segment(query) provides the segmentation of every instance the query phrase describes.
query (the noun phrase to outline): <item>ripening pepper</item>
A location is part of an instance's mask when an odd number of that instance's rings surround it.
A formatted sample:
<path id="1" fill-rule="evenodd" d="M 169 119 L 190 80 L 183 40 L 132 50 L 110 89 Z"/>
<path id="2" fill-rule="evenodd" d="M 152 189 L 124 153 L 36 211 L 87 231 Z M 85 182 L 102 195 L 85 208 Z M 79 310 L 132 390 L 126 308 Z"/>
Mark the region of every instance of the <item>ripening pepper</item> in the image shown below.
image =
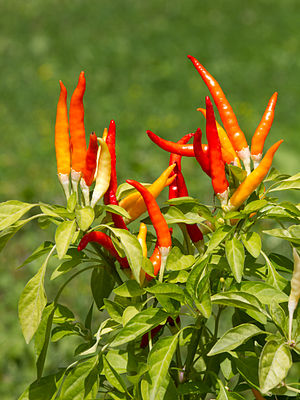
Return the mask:
<path id="1" fill-rule="evenodd" d="M 98 141 L 101 147 L 100 155 L 99 157 L 97 170 L 96 183 L 93 192 L 91 203 L 91 207 L 94 207 L 99 200 L 101 199 L 108 189 L 110 180 L 111 170 L 111 158 L 110 153 L 108 147 L 106 143 L 102 138 L 98 138 Z"/>
<path id="2" fill-rule="evenodd" d="M 85 205 L 89 205 L 89 187 L 92 185 L 97 165 L 98 146 L 97 135 L 93 132 L 90 136 L 89 146 L 86 153 L 85 166 L 82 172 L 82 176 L 80 182 L 81 189 L 84 196 L 85 201 Z"/>

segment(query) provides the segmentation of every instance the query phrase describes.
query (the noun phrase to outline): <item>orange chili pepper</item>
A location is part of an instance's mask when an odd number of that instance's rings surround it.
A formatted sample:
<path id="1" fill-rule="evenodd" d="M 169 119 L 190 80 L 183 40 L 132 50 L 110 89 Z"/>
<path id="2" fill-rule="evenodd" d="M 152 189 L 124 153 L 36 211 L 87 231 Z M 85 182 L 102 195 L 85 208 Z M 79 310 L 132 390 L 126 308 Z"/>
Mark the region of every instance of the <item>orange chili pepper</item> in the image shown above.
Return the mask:
<path id="1" fill-rule="evenodd" d="M 158 245 L 156 245 L 154 250 L 152 254 L 149 258 L 153 265 L 154 270 L 154 274 L 156 277 L 158 273 L 159 273 L 161 265 L 161 254 L 159 250 Z M 153 277 L 146 273 L 146 279 L 149 281 L 153 279 Z"/>
<path id="2" fill-rule="evenodd" d="M 233 111 L 231 106 L 226 98 L 224 93 L 218 83 L 200 63 L 197 59 L 189 55 L 188 58 L 190 59 L 200 75 L 207 86 L 212 96 L 217 107 L 225 129 L 228 135 L 233 146 L 239 157 L 243 162 L 246 170 L 249 175 L 250 172 L 250 153 L 248 145 L 246 140 L 244 134 L 239 126 L 235 115 Z"/>
<path id="3" fill-rule="evenodd" d="M 67 110 L 67 91 L 61 80 L 59 81 L 60 85 L 60 94 L 57 106 L 56 120 L 55 127 L 55 146 L 57 163 L 57 167 L 58 177 L 61 183 L 68 199 L 69 195 L 69 183 L 70 163 L 70 145 L 69 130 Z"/>
<path id="4" fill-rule="evenodd" d="M 81 175 L 81 174 L 85 166 L 86 148 L 86 143 L 84 121 L 84 114 L 83 97 L 85 92 L 86 86 L 86 82 L 83 70 L 79 76 L 78 84 L 73 93 L 70 104 L 69 120 L 70 128 L 71 141 L 72 153 L 72 182 L 75 186 L 75 191 Z"/>
<path id="5" fill-rule="evenodd" d="M 85 166 L 82 171 L 82 176 L 87 186 L 91 186 L 93 182 L 97 164 L 98 143 L 96 135 L 94 131 L 90 136 L 89 146 L 86 153 Z"/>
<path id="6" fill-rule="evenodd" d="M 267 174 L 272 164 L 273 158 L 278 148 L 283 141 L 284 140 L 280 140 L 273 145 L 271 147 L 267 152 L 257 168 L 253 170 L 239 186 L 230 199 L 227 205 L 223 206 L 224 211 L 229 211 L 234 210 L 241 206 L 246 199 L 253 193 L 263 180 Z"/>
<path id="7" fill-rule="evenodd" d="M 270 99 L 266 109 L 260 122 L 252 138 L 251 147 L 251 157 L 254 164 L 254 168 L 257 167 L 262 157 L 263 148 L 264 146 L 265 140 L 269 132 L 273 122 L 274 118 L 275 108 L 277 100 L 278 94 L 279 93 L 275 92 Z"/>
<path id="8" fill-rule="evenodd" d="M 233 166 L 234 165 L 241 167 L 241 165 L 239 159 L 229 138 L 226 132 L 220 124 L 216 121 L 217 129 L 220 141 L 221 142 L 222 154 L 224 162 L 229 163 L 233 162 Z M 200 111 L 204 116 L 206 119 L 206 110 L 202 108 L 198 108 L 197 111 Z M 230 157 L 228 154 L 229 152 L 231 155 Z"/>

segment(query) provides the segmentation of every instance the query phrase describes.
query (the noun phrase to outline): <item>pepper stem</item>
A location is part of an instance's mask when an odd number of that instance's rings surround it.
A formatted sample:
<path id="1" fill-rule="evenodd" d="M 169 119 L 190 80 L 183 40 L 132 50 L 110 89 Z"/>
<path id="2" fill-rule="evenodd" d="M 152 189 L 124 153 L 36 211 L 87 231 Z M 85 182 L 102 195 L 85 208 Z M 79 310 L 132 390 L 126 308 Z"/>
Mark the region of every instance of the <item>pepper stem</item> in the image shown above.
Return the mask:
<path id="1" fill-rule="evenodd" d="M 80 184 L 81 190 L 83 194 L 85 203 L 85 206 L 89 206 L 89 187 L 86 183 L 84 179 L 85 178 L 81 178 L 80 180 Z"/>
<path id="2" fill-rule="evenodd" d="M 65 194 L 67 200 L 68 200 L 70 196 L 69 183 L 69 174 L 66 174 L 58 173 L 58 177 L 59 181 L 61 184 Z"/>
<path id="3" fill-rule="evenodd" d="M 170 247 L 160 247 L 159 245 L 159 250 L 161 254 L 161 264 L 159 274 L 159 282 L 163 282 L 163 277 L 166 264 L 167 258 L 169 253 Z"/>
<path id="4" fill-rule="evenodd" d="M 78 186 L 81 176 L 81 172 L 76 171 L 72 169 L 71 170 L 71 179 L 73 191 L 77 194 L 76 195 L 77 201 L 78 199 Z"/>

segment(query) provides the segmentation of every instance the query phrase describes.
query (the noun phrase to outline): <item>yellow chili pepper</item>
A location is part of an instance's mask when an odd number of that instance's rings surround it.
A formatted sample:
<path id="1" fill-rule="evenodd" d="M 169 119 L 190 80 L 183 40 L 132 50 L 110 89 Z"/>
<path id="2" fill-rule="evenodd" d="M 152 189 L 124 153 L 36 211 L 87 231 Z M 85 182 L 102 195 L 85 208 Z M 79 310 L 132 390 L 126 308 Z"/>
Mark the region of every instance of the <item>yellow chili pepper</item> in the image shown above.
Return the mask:
<path id="1" fill-rule="evenodd" d="M 127 211 L 131 217 L 130 221 L 125 221 L 126 225 L 136 219 L 145 212 L 146 212 L 147 208 L 143 199 L 139 192 L 135 192 L 125 197 L 125 198 L 120 201 L 119 205 Z M 156 199 L 163 189 L 165 187 L 171 184 L 176 177 L 174 174 L 170 179 L 169 177 L 171 173 L 175 167 L 175 163 L 166 169 L 155 182 L 154 182 L 147 188 Z"/>
<path id="2" fill-rule="evenodd" d="M 140 226 L 139 233 L 137 237 L 138 240 L 142 248 L 142 252 L 144 257 L 147 257 L 147 247 L 146 242 L 147 228 L 145 224 L 143 223 L 141 223 Z"/>
<path id="3" fill-rule="evenodd" d="M 102 138 L 98 138 L 99 145 L 101 146 L 101 150 L 100 155 L 98 162 L 97 174 L 96 178 L 96 182 L 92 197 L 91 203 L 91 207 L 94 207 L 96 204 L 103 196 L 106 192 L 109 186 L 111 173 L 111 159 L 110 152 L 106 143 Z"/>
<path id="4" fill-rule="evenodd" d="M 239 186 L 230 199 L 227 205 L 223 205 L 223 210 L 228 211 L 234 210 L 241 206 L 246 199 L 253 193 L 263 180 L 267 174 L 271 166 L 274 155 L 283 140 L 280 140 L 273 145 L 267 152 L 257 168 L 253 170 Z"/>
<path id="5" fill-rule="evenodd" d="M 71 167 L 70 166 L 70 145 L 69 130 L 67 110 L 67 91 L 61 80 L 59 81 L 60 85 L 60 94 L 57 106 L 56 120 L 55 127 L 55 145 L 57 164 L 57 168 L 58 176 L 59 180 L 62 185 L 65 192 L 67 199 L 69 196 L 69 176 Z"/>
<path id="6" fill-rule="evenodd" d="M 241 167 L 241 164 L 239 158 L 236 153 L 232 144 L 226 132 L 220 124 L 216 121 L 217 129 L 222 149 L 230 153 L 234 161 L 234 165 Z M 206 110 L 202 108 L 198 108 L 197 111 L 200 111 L 204 116 L 206 119 Z"/>
<path id="7" fill-rule="evenodd" d="M 294 247 L 293 249 L 294 269 L 292 278 L 291 283 L 291 290 L 288 302 L 289 318 L 289 341 L 291 341 L 292 327 L 293 315 L 296 308 L 299 300 L 300 298 L 300 257 L 296 249 Z"/>

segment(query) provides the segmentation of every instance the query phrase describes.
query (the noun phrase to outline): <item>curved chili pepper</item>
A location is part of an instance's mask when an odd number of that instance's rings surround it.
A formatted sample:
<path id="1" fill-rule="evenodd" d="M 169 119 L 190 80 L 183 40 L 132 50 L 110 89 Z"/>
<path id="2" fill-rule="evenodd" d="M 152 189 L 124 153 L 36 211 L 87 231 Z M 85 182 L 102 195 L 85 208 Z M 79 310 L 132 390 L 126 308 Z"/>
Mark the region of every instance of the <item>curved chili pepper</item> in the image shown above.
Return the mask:
<path id="1" fill-rule="evenodd" d="M 69 196 L 69 176 L 71 167 L 70 154 L 70 145 L 69 130 L 67 110 L 67 91 L 61 80 L 59 81 L 60 85 L 60 94 L 57 106 L 56 120 L 55 127 L 55 145 L 58 177 L 61 184 L 65 192 L 67 199 Z"/>
<path id="2" fill-rule="evenodd" d="M 147 257 L 147 247 L 146 240 L 147 230 L 147 226 L 143 223 L 141 223 L 140 226 L 139 233 L 137 237 L 138 240 L 141 246 L 143 255 L 145 257 Z"/>
<path id="3" fill-rule="evenodd" d="M 210 177 L 211 175 L 209 161 L 208 152 L 203 151 L 202 138 L 202 132 L 200 128 L 198 128 L 195 133 L 193 144 L 195 157 L 204 172 Z M 208 151 L 208 146 L 207 149 Z"/>
<path id="4" fill-rule="evenodd" d="M 193 146 L 192 144 L 181 144 L 166 140 L 158 136 L 151 131 L 147 129 L 147 134 L 150 139 L 161 148 L 166 151 L 172 153 L 182 155 L 182 156 L 193 157 L 195 156 Z"/>
<path id="5" fill-rule="evenodd" d="M 300 298 L 300 257 L 296 249 L 293 246 L 293 250 L 294 268 L 291 283 L 291 289 L 288 301 L 289 319 L 289 340 L 291 343 L 292 324 L 294 312 L 297 306 L 298 302 Z"/>
<path id="6" fill-rule="evenodd" d="M 178 190 L 177 179 L 175 178 L 173 182 L 169 185 L 169 199 L 176 198 L 178 197 Z M 170 156 L 169 162 L 169 166 L 174 165 L 172 164 L 176 163 L 179 170 L 181 170 L 181 160 L 182 156 L 177 154 L 171 153 Z M 177 143 L 180 144 L 186 144 L 194 135 L 194 133 L 189 133 L 182 137 Z M 170 175 L 171 177 L 175 174 L 174 170 L 173 170 Z"/>
<path id="7" fill-rule="evenodd" d="M 127 223 L 131 222 L 136 219 L 145 212 L 147 208 L 143 199 L 140 193 L 136 192 L 127 196 L 119 202 L 120 206 L 124 208 L 129 214 L 131 216 L 130 220 L 126 221 Z M 148 189 L 155 199 L 160 194 L 164 187 L 168 186 L 173 182 L 176 177 L 175 175 L 170 177 L 171 173 L 175 167 L 175 164 L 168 167 L 160 176 L 160 177 L 149 186 Z"/>
<path id="8" fill-rule="evenodd" d="M 77 186 L 80 179 L 81 173 L 84 168 L 85 164 L 86 148 L 86 143 L 84 121 L 84 112 L 83 97 L 85 92 L 86 86 L 86 82 L 84 72 L 82 71 L 79 76 L 77 87 L 75 89 L 71 98 L 70 105 L 69 119 L 71 140 L 72 154 L 72 168 L 71 172 L 72 182 L 75 191 L 77 190 Z"/>
<path id="9" fill-rule="evenodd" d="M 278 148 L 283 141 L 284 140 L 280 140 L 270 147 L 266 153 L 264 157 L 257 168 L 253 170 L 239 186 L 230 199 L 227 205 L 223 206 L 224 211 L 229 211 L 234 210 L 241 206 L 246 199 L 253 193 L 263 180 L 267 174 L 272 164 L 273 158 Z"/>
<path id="10" fill-rule="evenodd" d="M 209 97 L 207 95 L 206 100 L 206 133 L 208 144 L 209 157 L 210 165 L 210 170 L 213 188 L 216 195 L 218 197 L 222 204 L 226 204 L 228 199 L 228 190 L 229 184 L 226 178 L 224 162 L 222 158 L 221 146 L 217 130 L 213 107 Z"/>
<path id="11" fill-rule="evenodd" d="M 115 226 L 117 228 L 128 230 L 128 228 L 126 225 L 122 216 L 118 214 L 112 213 L 110 213 Z M 110 204 L 115 205 L 119 205 L 119 203 L 117 200 L 115 192 L 114 193 L 112 189 L 109 196 L 109 200 Z"/>
<path id="12" fill-rule="evenodd" d="M 243 162 L 246 170 L 249 175 L 250 171 L 250 153 L 248 145 L 246 140 L 244 134 L 239 126 L 235 115 L 219 84 L 199 62 L 197 59 L 189 55 L 188 57 L 192 62 L 198 72 L 202 78 L 209 90 L 213 98 L 218 110 L 223 123 L 225 129 L 239 157 Z"/>
<path id="13" fill-rule="evenodd" d="M 257 167 L 262 157 L 263 148 L 264 146 L 265 140 L 269 132 L 273 122 L 274 118 L 275 108 L 277 100 L 278 94 L 279 93 L 275 92 L 270 99 L 266 109 L 260 122 L 252 138 L 251 147 L 251 157 L 254 164 L 254 168 Z"/>
<path id="14" fill-rule="evenodd" d="M 87 244 L 91 242 L 95 242 L 99 244 L 105 248 L 113 257 L 117 259 L 117 260 L 123 268 L 129 268 L 129 266 L 128 261 L 126 257 L 120 257 L 114 246 L 112 241 L 110 237 L 103 232 L 99 231 L 93 231 L 84 235 L 80 242 L 78 246 L 78 251 L 82 251 L 87 245 Z"/>
<path id="15" fill-rule="evenodd" d="M 111 158 L 109 150 L 107 145 L 102 138 L 98 138 L 98 141 L 101 147 L 100 156 L 98 162 L 96 182 L 93 192 L 91 203 L 91 207 L 94 207 L 99 200 L 101 199 L 108 189 L 110 180 L 111 170 Z"/>
<path id="16" fill-rule="evenodd" d="M 241 167 L 241 165 L 239 159 L 229 138 L 226 132 L 220 124 L 216 121 L 217 128 L 218 134 L 220 140 L 222 152 L 222 154 L 224 162 L 228 163 L 228 164 L 233 162 L 233 166 L 234 165 Z M 197 111 L 200 111 L 206 119 L 206 110 L 202 108 L 198 108 Z M 231 156 L 227 156 L 227 152 L 231 154 Z"/>

